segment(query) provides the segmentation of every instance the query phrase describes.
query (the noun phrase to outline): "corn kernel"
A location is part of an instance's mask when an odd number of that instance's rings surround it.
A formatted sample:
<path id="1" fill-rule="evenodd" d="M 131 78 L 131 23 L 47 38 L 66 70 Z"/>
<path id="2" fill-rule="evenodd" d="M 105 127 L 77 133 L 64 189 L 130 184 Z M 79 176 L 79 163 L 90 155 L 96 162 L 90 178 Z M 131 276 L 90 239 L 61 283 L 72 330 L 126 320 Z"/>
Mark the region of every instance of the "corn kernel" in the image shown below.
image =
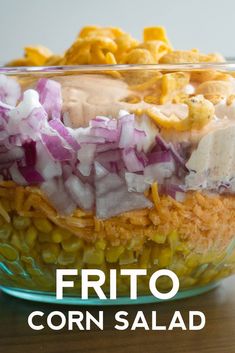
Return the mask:
<path id="1" fill-rule="evenodd" d="M 29 227 L 31 223 L 31 220 L 29 218 L 20 216 L 14 216 L 13 219 L 13 223 L 14 227 L 18 230 L 23 230 Z"/>
<path id="2" fill-rule="evenodd" d="M 57 227 L 53 229 L 52 234 L 52 240 L 54 235 L 54 240 L 52 241 L 56 242 L 59 242 L 60 238 L 62 240 L 60 241 L 71 238 L 72 234 L 69 230 L 63 228 Z"/>
<path id="3" fill-rule="evenodd" d="M 58 264 L 62 265 L 64 266 L 73 264 L 75 262 L 77 253 L 75 252 L 69 252 L 61 251 L 58 257 Z"/>
<path id="4" fill-rule="evenodd" d="M 196 254 L 193 254 L 193 253 L 189 255 L 186 259 L 186 266 L 189 267 L 193 268 L 197 267 L 200 263 L 200 256 Z"/>
<path id="5" fill-rule="evenodd" d="M 101 265 L 104 261 L 104 251 L 100 249 L 96 249 L 92 247 L 89 247 L 85 249 L 83 257 L 83 262 L 87 264 L 94 265 Z"/>
<path id="6" fill-rule="evenodd" d="M 83 253 L 82 252 L 78 252 L 80 253 L 77 253 L 77 256 L 74 264 L 74 268 L 78 269 L 80 271 L 83 267 L 84 266 L 83 261 L 83 255 L 82 257 Z"/>
<path id="7" fill-rule="evenodd" d="M 140 268 L 144 268 L 145 269 L 150 267 L 150 262 L 151 248 L 149 247 L 144 247 L 142 254 L 141 253 L 139 264 L 140 264 Z"/>
<path id="8" fill-rule="evenodd" d="M 151 259 L 154 265 L 157 265 L 159 263 L 159 259 L 160 251 L 161 250 L 159 246 L 153 246 L 151 250 Z"/>
<path id="9" fill-rule="evenodd" d="M 75 237 L 68 239 L 62 241 L 62 245 L 63 249 L 67 252 L 75 252 L 84 247 L 84 243 L 83 240 Z"/>
<path id="10" fill-rule="evenodd" d="M 29 247 L 33 247 L 35 244 L 35 243 L 37 236 L 37 229 L 36 231 L 35 227 L 31 226 L 27 229 L 25 236 L 25 240 L 27 244 Z"/>
<path id="11" fill-rule="evenodd" d="M 98 240 L 95 244 L 95 247 L 98 249 L 105 250 L 107 244 L 105 240 L 103 239 Z"/>
<path id="12" fill-rule="evenodd" d="M 0 244 L 0 254 L 5 258 L 10 261 L 14 261 L 18 259 L 19 255 L 18 251 L 15 248 L 8 244 Z"/>
<path id="13" fill-rule="evenodd" d="M 122 265 L 127 265 L 132 264 L 136 262 L 137 262 L 137 260 L 135 256 L 134 257 L 134 252 L 130 250 L 125 250 L 121 255 L 119 259 L 119 264 Z"/>
<path id="14" fill-rule="evenodd" d="M 52 231 L 53 227 L 49 220 L 48 220 L 44 218 L 35 218 L 34 220 L 34 224 L 35 226 L 40 232 L 45 233 L 50 233 Z"/>
<path id="15" fill-rule="evenodd" d="M 12 232 L 12 228 L 10 224 L 5 224 L 1 226 L 0 229 L 0 240 L 6 241 L 5 240 L 9 239 L 10 236 Z"/>
<path id="16" fill-rule="evenodd" d="M 175 247 L 175 251 L 183 253 L 184 255 L 188 255 L 190 252 L 189 248 L 185 245 L 187 244 L 182 243 L 180 243 Z"/>
<path id="17" fill-rule="evenodd" d="M 10 200 L 6 199 L 1 199 L 1 204 L 3 208 L 4 208 L 6 212 L 10 212 L 12 209 Z"/>
<path id="18" fill-rule="evenodd" d="M 218 270 L 214 268 L 210 268 L 212 269 L 207 269 L 207 271 L 205 271 L 202 275 L 200 279 L 200 284 L 206 284 L 210 282 L 215 278 L 218 273 Z"/>
<path id="19" fill-rule="evenodd" d="M 160 253 L 159 258 L 159 266 L 163 268 L 166 267 L 168 267 L 170 265 L 172 258 L 172 252 L 170 248 L 163 248 Z"/>
<path id="20" fill-rule="evenodd" d="M 52 241 L 55 243 L 61 243 L 63 239 L 63 232 L 59 229 L 53 229 L 51 236 Z"/>
<path id="21" fill-rule="evenodd" d="M 124 247 L 122 246 L 112 246 L 114 247 L 107 248 L 105 253 L 106 261 L 110 263 L 114 263 L 118 261 L 119 258 L 124 251 Z"/>
<path id="22" fill-rule="evenodd" d="M 4 225 L 5 224 L 5 220 L 0 214 L 0 226 Z"/>
<path id="23" fill-rule="evenodd" d="M 46 233 L 38 232 L 38 239 L 40 243 L 48 243 L 52 242 L 52 238 L 51 233 Z"/>
<path id="24" fill-rule="evenodd" d="M 44 262 L 50 264 L 56 264 L 57 262 L 58 257 L 60 249 L 58 245 L 56 244 L 50 244 L 46 246 L 45 246 L 43 250 L 42 251 L 42 257 Z"/>
<path id="25" fill-rule="evenodd" d="M 151 239 L 152 240 L 157 243 L 160 244 L 164 244 L 166 242 L 166 238 L 167 238 L 166 234 L 163 234 L 155 233 Z"/>
<path id="26" fill-rule="evenodd" d="M 177 232 L 175 231 L 173 231 L 169 233 L 168 238 L 169 243 L 171 247 L 172 251 L 175 250 L 176 246 L 179 244 L 179 236 Z"/>
<path id="27" fill-rule="evenodd" d="M 18 234 L 17 233 L 13 233 L 12 237 L 11 238 L 11 244 L 16 248 L 19 250 L 21 250 L 22 246 L 21 248 L 21 240 Z"/>

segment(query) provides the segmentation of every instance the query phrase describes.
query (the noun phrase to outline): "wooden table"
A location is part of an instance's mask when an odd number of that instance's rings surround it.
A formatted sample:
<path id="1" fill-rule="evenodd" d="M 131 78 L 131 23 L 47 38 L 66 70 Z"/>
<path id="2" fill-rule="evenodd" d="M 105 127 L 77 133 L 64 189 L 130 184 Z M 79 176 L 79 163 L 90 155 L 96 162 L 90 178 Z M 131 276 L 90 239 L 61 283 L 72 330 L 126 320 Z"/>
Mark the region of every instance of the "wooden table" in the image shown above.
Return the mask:
<path id="1" fill-rule="evenodd" d="M 185 300 L 160 304 L 155 304 L 139 306 L 109 307 L 104 307 L 104 332 L 96 328 L 90 331 L 81 331 L 77 330 L 71 331 L 64 330 L 55 332 L 48 329 L 41 331 L 32 331 L 27 324 L 28 315 L 33 311 L 38 310 L 48 313 L 54 310 L 59 310 L 65 313 L 69 310 L 88 311 L 95 316 L 100 308 L 95 307 L 85 308 L 42 304 L 18 300 L 0 293 L 0 353 L 127 353 L 212 353 L 235 353 L 235 277 L 226 280 L 216 289 L 204 295 Z M 184 331 L 177 329 L 173 331 L 146 331 L 142 329 L 121 331 L 114 330 L 114 315 L 119 310 L 125 310 L 129 312 L 129 321 L 134 318 L 138 310 L 143 310 L 146 317 L 150 317 L 152 310 L 157 310 L 162 324 L 169 322 L 175 310 L 180 310 L 185 321 L 189 310 L 199 310 L 204 312 L 207 320 L 206 327 L 200 331 Z"/>

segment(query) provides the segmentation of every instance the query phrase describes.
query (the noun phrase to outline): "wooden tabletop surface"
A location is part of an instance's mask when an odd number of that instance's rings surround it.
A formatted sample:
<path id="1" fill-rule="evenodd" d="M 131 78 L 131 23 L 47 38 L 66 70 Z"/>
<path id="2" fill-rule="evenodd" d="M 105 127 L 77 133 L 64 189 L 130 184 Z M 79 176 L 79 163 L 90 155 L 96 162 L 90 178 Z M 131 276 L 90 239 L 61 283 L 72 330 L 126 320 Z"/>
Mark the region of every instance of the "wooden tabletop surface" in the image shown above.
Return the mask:
<path id="1" fill-rule="evenodd" d="M 0 353 L 121 353 L 207 353 L 235 353 L 235 277 L 226 280 L 216 289 L 203 295 L 185 300 L 158 304 L 151 304 L 140 306 L 110 307 L 102 308 L 104 312 L 104 330 L 100 331 L 97 327 L 90 331 L 81 331 L 77 329 L 72 331 L 64 330 L 58 332 L 47 329 L 40 331 L 34 331 L 28 327 L 27 320 L 28 316 L 32 311 L 40 310 L 47 314 L 54 310 L 64 311 L 65 315 L 68 310 L 89 311 L 94 317 L 101 308 L 93 307 L 86 308 L 67 306 L 49 305 L 18 300 L 0 293 Z M 161 324 L 169 323 L 175 310 L 180 310 L 185 322 L 190 310 L 198 310 L 204 312 L 206 319 L 206 327 L 200 331 L 183 331 L 179 329 L 172 331 L 146 331 L 142 329 L 120 331 L 114 330 L 114 314 L 120 310 L 126 310 L 129 314 L 129 322 L 132 322 L 138 310 L 142 310 L 149 320 L 152 311 L 156 309 Z"/>

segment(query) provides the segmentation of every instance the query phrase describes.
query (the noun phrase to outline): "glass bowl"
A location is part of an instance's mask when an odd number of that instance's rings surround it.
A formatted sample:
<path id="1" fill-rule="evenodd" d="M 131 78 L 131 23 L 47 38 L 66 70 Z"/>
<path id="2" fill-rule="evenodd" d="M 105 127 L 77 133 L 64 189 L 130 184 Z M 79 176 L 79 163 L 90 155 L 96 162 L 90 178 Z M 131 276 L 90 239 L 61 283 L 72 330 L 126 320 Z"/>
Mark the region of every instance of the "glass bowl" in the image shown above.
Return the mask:
<path id="1" fill-rule="evenodd" d="M 78 269 L 78 274 L 74 288 L 67 288 L 63 303 L 86 304 L 101 304 L 141 303 L 157 301 L 149 291 L 149 278 L 158 269 L 170 269 L 179 277 L 180 290 L 174 299 L 182 298 L 202 293 L 212 288 L 222 279 L 235 272 L 235 166 L 234 162 L 235 114 L 234 96 L 235 92 L 235 63 L 204 64 L 150 65 L 126 65 L 0 68 L 0 284 L 3 291 L 21 298 L 55 303 L 56 269 Z M 91 292 L 88 300 L 81 300 L 81 269 L 99 269 L 108 274 L 110 269 L 117 269 L 118 299 L 102 301 Z M 138 299 L 134 301 L 129 300 L 130 283 L 127 277 L 119 275 L 121 269 L 147 269 L 147 275 L 138 279 Z M 161 277 L 157 283 L 159 291 L 168 291 L 172 284 L 169 278 Z M 103 286 L 104 293 L 109 294 L 109 280 Z"/>

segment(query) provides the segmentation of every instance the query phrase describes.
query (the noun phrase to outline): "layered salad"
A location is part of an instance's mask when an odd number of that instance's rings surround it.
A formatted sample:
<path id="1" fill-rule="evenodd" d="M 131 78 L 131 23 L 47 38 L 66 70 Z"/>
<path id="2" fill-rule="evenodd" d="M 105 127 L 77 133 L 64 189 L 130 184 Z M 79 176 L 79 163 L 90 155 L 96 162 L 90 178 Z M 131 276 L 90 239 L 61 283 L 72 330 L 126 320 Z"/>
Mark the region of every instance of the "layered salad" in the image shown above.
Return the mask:
<path id="1" fill-rule="evenodd" d="M 196 50 L 174 50 L 161 26 L 145 28 L 142 43 L 118 28 L 89 26 L 82 29 L 72 46 L 62 55 L 56 55 L 43 46 L 26 46 L 24 57 L 7 63 L 8 68 L 1 68 L 0 72 L 0 285 L 38 291 L 55 291 L 55 269 L 60 268 L 98 268 L 103 270 L 129 268 L 148 268 L 148 277 L 157 269 L 168 268 L 175 272 L 180 280 L 181 290 L 204 285 L 230 275 L 235 269 L 235 83 L 233 71 L 224 69 L 224 58 L 219 54 L 203 54 Z M 128 293 L 128 280 L 120 277 L 118 287 L 120 295 Z M 140 279 L 141 293 L 147 293 L 148 278 Z M 163 277 L 159 282 L 159 287 L 166 290 L 172 285 Z M 79 296 L 80 282 L 70 293 Z"/>

